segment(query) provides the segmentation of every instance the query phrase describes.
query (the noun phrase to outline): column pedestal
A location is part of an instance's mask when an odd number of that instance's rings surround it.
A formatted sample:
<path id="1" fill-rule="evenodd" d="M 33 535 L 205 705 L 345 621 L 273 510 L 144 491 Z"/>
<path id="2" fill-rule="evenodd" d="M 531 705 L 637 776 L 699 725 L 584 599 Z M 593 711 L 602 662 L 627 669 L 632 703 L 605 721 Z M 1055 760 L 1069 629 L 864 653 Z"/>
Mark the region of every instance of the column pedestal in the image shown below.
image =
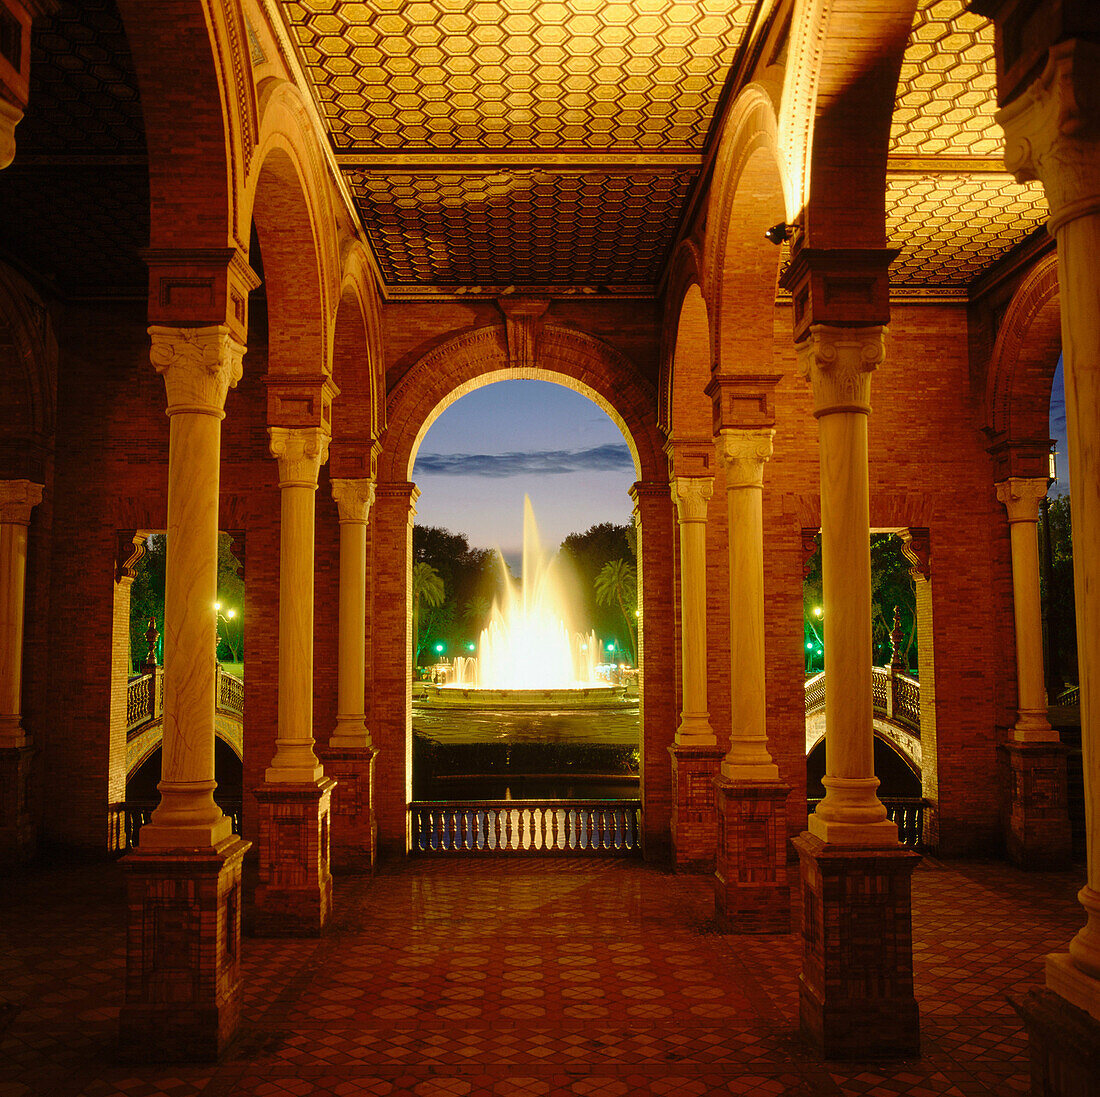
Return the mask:
<path id="1" fill-rule="evenodd" d="M 1057 743 L 1029 743 L 1009 742 L 1001 746 L 1008 771 L 1008 792 L 1005 813 L 1006 848 L 1011 862 L 1024 869 L 1046 869 L 1062 867 L 1069 862 L 1072 844 L 1067 795 L 1067 747 Z"/>
<path id="2" fill-rule="evenodd" d="M 0 868 L 10 868 L 27 862 L 33 857 L 35 849 L 35 830 L 31 809 L 32 798 L 30 786 L 34 750 L 31 746 L 0 747 Z"/>
<path id="3" fill-rule="evenodd" d="M 373 870 L 376 854 L 376 841 L 373 796 L 374 761 L 377 751 L 372 748 L 319 748 L 317 752 L 327 775 L 337 780 L 332 802 L 331 865 L 337 872 L 351 874 L 370 874 Z"/>
<path id="4" fill-rule="evenodd" d="M 799 856 L 803 902 L 803 955 L 800 979 L 800 1024 L 802 1036 L 827 1058 L 846 1059 L 897 1058 L 920 1053 L 919 1015 L 913 989 L 911 925 L 911 876 L 920 856 L 902 848 L 861 849 L 831 845 L 806 832 L 793 841 Z"/>
<path id="5" fill-rule="evenodd" d="M 672 744 L 668 748 L 672 761 L 672 806 L 671 825 L 672 859 L 674 870 L 681 872 L 710 872 L 714 870 L 717 826 L 714 780 L 725 752 L 716 747 Z"/>
<path id="6" fill-rule="evenodd" d="M 240 936 L 243 857 L 252 844 L 233 835 L 209 851 L 130 852 L 122 862 L 127 874 L 128 911 L 126 997 L 120 1013 L 119 1057 L 128 1061 L 214 1061 L 234 1038 L 240 1025 L 241 999 Z"/>
<path id="7" fill-rule="evenodd" d="M 255 894 L 253 932 L 258 936 L 311 936 L 319 934 L 329 919 L 332 907 L 332 880 L 330 868 L 331 799 L 336 782 L 324 775 L 314 783 L 268 783 L 255 790 L 260 816 L 260 857 L 259 882 Z"/>
<path id="8" fill-rule="evenodd" d="M 784 934 L 790 932 L 790 897 L 786 853 L 786 803 L 790 788 L 780 782 L 732 781 L 720 776 L 715 779 L 717 807 L 717 830 L 715 888 L 716 915 L 720 928 L 735 933 Z"/>
<path id="9" fill-rule="evenodd" d="M 1048 990 L 1033 990 L 1023 999 L 1009 999 L 1023 1020 L 1028 1035 L 1031 1064 L 1031 1097 L 1100 1097 L 1100 1023 L 1086 1012 L 1068 1003 L 1059 995 Z"/>

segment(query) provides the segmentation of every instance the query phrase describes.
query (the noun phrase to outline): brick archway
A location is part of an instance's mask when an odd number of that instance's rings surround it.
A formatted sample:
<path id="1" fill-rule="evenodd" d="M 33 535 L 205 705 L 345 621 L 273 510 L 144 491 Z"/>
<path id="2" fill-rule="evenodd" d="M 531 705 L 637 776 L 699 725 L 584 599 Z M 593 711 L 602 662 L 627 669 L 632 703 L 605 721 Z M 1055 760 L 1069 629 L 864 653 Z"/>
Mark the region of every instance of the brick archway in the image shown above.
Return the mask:
<path id="1" fill-rule="evenodd" d="M 633 490 L 639 518 L 639 586 L 642 606 L 639 653 L 643 670 L 641 692 L 641 757 L 647 856 L 659 856 L 667 835 L 669 807 L 669 764 L 667 750 L 675 725 L 672 655 L 672 506 L 655 393 L 630 362 L 611 346 L 581 331 L 549 323 L 540 327 L 509 315 L 509 324 L 480 327 L 466 332 L 433 349 L 410 368 L 390 392 L 372 523 L 373 579 L 376 601 L 371 628 L 375 686 L 372 733 L 379 752 L 375 765 L 375 801 L 379 850 L 385 856 L 405 853 L 406 805 L 411 779 L 411 708 L 408 684 L 411 671 L 411 536 L 415 487 L 409 479 L 417 450 L 432 421 L 449 405 L 469 391 L 500 379 L 538 379 L 560 383 L 590 398 L 618 424 L 634 457 L 638 480 Z"/>

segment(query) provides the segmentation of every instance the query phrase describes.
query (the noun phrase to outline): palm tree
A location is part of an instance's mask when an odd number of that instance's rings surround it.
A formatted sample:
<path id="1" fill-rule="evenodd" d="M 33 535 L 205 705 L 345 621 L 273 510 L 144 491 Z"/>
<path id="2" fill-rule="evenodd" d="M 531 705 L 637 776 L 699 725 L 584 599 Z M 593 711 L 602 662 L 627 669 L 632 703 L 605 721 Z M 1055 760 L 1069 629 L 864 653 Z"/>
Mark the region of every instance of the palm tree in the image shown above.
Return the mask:
<path id="1" fill-rule="evenodd" d="M 421 598 L 428 607 L 438 607 L 445 599 L 445 588 L 441 575 L 429 564 L 420 561 L 414 565 L 412 577 L 413 611 L 413 627 L 415 654 L 414 667 L 418 659 L 421 645 L 419 635 L 419 614 Z"/>
<path id="2" fill-rule="evenodd" d="M 637 575 L 634 567 L 622 559 L 606 562 L 594 581 L 597 604 L 610 605 L 613 601 L 617 603 L 624 618 L 630 638 L 632 659 L 636 663 L 636 641 L 633 617 L 637 598 Z"/>
<path id="3" fill-rule="evenodd" d="M 489 615 L 491 610 L 491 603 L 489 599 L 481 594 L 469 599 L 463 606 L 463 617 L 467 624 L 475 635 L 480 631 Z"/>

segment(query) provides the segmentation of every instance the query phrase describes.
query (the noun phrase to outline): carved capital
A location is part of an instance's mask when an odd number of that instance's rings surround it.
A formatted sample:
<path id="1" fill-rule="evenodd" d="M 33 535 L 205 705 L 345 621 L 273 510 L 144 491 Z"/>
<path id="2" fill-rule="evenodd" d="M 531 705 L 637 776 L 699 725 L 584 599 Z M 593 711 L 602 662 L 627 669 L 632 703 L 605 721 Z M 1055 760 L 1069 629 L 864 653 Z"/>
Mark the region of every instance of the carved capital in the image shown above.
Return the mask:
<path id="1" fill-rule="evenodd" d="M 42 501 L 43 485 L 26 480 L 0 480 L 0 523 L 9 524 L 29 525 L 31 510 Z"/>
<path id="2" fill-rule="evenodd" d="M 375 481 L 364 479 L 334 479 L 332 483 L 332 496 L 337 505 L 340 523 L 367 524 L 370 508 L 375 498 Z"/>
<path id="3" fill-rule="evenodd" d="M 151 326 L 148 330 L 151 337 L 151 360 L 155 370 L 164 377 L 168 398 L 167 415 L 183 413 L 208 414 L 223 418 L 225 400 L 229 389 L 236 386 L 242 375 L 242 361 L 246 347 L 234 339 L 225 325 L 191 328 Z"/>
<path id="4" fill-rule="evenodd" d="M 676 504 L 678 520 L 681 524 L 689 522 L 705 522 L 707 515 L 707 504 L 713 494 L 713 477 L 675 477 L 671 483 L 673 500 Z"/>
<path id="5" fill-rule="evenodd" d="M 931 549 L 929 528 L 922 528 L 912 527 L 907 530 L 902 530 L 897 533 L 903 544 L 902 552 L 911 565 L 910 576 L 914 581 L 921 579 L 930 580 L 930 557 Z"/>
<path id="6" fill-rule="evenodd" d="M 0 169 L 7 167 L 13 160 L 16 152 L 15 129 L 23 117 L 23 111 L 0 96 Z"/>
<path id="7" fill-rule="evenodd" d="M 715 439 L 719 462 L 725 471 L 727 488 L 762 487 L 764 463 L 772 456 L 775 430 L 769 429 L 754 430 L 722 430 Z"/>
<path id="8" fill-rule="evenodd" d="M 1069 40 L 1051 47 L 1043 73 L 1014 101 L 997 113 L 996 119 L 1005 131 L 1005 165 L 1018 181 L 1040 180 L 1043 185 L 1051 215 L 1049 227 L 1052 234 L 1065 222 L 1100 210 L 1100 45 L 1082 40 Z"/>
<path id="9" fill-rule="evenodd" d="M 997 499 L 1004 504 L 1008 513 L 1008 520 L 1010 524 L 1021 522 L 1037 523 L 1039 503 L 1047 494 L 1048 482 L 1047 478 L 1037 479 L 1029 479 L 1012 477 L 996 484 Z"/>
<path id="10" fill-rule="evenodd" d="M 797 346 L 799 371 L 812 385 L 815 417 L 838 412 L 857 412 L 865 414 L 870 412 L 870 375 L 885 359 L 884 339 L 886 328 L 881 326 L 842 328 L 825 325 L 813 325 L 807 338 Z"/>
<path id="11" fill-rule="evenodd" d="M 316 488 L 320 467 L 327 459 L 330 434 L 316 427 L 301 428 L 268 427 L 271 454 L 278 460 L 280 488 L 299 486 Z"/>
<path id="12" fill-rule="evenodd" d="M 116 582 L 120 582 L 124 579 L 133 580 L 136 576 L 136 569 L 141 560 L 146 554 L 146 546 L 148 535 L 147 531 L 130 530 L 118 531 L 116 553 Z"/>

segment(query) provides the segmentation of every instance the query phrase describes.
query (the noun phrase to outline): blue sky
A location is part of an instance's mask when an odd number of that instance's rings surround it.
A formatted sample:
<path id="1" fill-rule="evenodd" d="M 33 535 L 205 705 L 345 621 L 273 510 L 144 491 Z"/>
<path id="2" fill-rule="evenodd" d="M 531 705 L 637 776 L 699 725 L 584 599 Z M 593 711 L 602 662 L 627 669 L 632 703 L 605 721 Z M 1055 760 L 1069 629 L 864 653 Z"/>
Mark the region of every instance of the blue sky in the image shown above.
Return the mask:
<path id="1" fill-rule="evenodd" d="M 1069 493 L 1069 470 L 1063 371 L 1063 363 L 1060 356 L 1053 383 L 1050 410 L 1050 437 L 1055 440 L 1058 479 L 1052 486 L 1049 493 L 1051 497 Z"/>
<path id="2" fill-rule="evenodd" d="M 422 492 L 417 504 L 416 524 L 441 526 L 466 535 L 472 547 L 500 548 L 514 568 L 521 550 L 524 493 L 530 494 L 544 547 L 552 549 L 570 532 L 582 532 L 598 522 L 628 523 L 633 506 L 627 491 L 636 478 L 631 454 L 619 429 L 595 403 L 565 387 L 541 381 L 502 381 L 471 392 L 445 410 L 427 432 L 416 459 L 412 477 Z"/>

